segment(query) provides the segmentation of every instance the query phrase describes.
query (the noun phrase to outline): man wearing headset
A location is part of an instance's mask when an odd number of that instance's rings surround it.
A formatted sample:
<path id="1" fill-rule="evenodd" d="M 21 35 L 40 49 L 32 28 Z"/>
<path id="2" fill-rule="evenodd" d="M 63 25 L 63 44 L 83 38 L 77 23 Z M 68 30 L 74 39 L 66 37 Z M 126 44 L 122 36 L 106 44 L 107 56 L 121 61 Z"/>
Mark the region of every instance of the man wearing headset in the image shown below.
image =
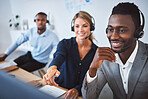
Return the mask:
<path id="1" fill-rule="evenodd" d="M 145 44 L 139 40 L 138 39 L 142 37 L 143 33 L 144 23 L 145 22 L 143 13 L 142 13 L 134 3 L 124 2 L 126 3 L 120 3 L 116 6 L 113 8 L 112 13 L 109 19 L 108 26 L 106 30 L 107 36 L 109 40 L 111 47 L 112 48 L 102 47 L 98 48 L 96 52 L 96 53 L 84 80 L 82 88 L 82 94 L 84 99 L 96 99 L 98 98 L 101 91 L 105 84 L 108 83 L 108 84 L 111 89 L 113 93 L 113 98 L 116 99 L 147 99 L 148 97 L 148 44 Z M 140 19 L 140 18 L 140 14 L 141 14 L 143 23 Z"/>
<path id="2" fill-rule="evenodd" d="M 33 47 L 33 50 L 30 52 L 29 50 L 26 55 L 21 56 L 13 61 L 18 64 L 16 65 L 18 66 L 30 72 L 31 72 L 44 67 L 49 60 L 49 57 L 51 52 L 56 46 L 58 42 L 59 41 L 57 35 L 52 32 L 46 28 L 46 23 L 48 23 L 47 16 L 45 13 L 41 12 L 38 12 L 35 17 L 34 22 L 36 22 L 37 26 L 37 27 L 32 28 L 25 33 L 24 33 L 10 46 L 9 47 L 5 52 L 5 53 L 1 55 L 0 60 L 0 61 L 4 61 L 6 57 L 12 53 L 15 49 L 23 43 L 27 41 L 29 41 L 31 46 Z"/>

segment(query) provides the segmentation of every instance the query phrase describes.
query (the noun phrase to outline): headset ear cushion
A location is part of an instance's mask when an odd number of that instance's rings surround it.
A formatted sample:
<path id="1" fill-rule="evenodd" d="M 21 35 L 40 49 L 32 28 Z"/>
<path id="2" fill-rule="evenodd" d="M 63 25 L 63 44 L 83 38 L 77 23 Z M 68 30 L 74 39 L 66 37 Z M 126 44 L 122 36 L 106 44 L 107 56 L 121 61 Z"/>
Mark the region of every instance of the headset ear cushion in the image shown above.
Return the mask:
<path id="1" fill-rule="evenodd" d="M 71 31 L 74 31 L 74 26 L 72 26 L 71 29 Z"/>
<path id="2" fill-rule="evenodd" d="M 48 19 L 46 23 L 49 23 L 49 21 Z"/>
<path id="3" fill-rule="evenodd" d="M 142 38 L 144 34 L 144 31 L 141 31 L 139 34 L 139 38 Z"/>
<path id="4" fill-rule="evenodd" d="M 94 25 L 93 24 L 90 28 L 90 31 L 94 31 L 95 29 Z"/>
<path id="5" fill-rule="evenodd" d="M 144 31 L 140 29 L 136 29 L 134 36 L 136 38 L 142 38 L 144 33 Z"/>
<path id="6" fill-rule="evenodd" d="M 34 19 L 34 22 L 36 22 L 36 19 Z"/>
<path id="7" fill-rule="evenodd" d="M 134 36 L 135 38 L 139 38 L 139 35 L 141 30 L 140 29 L 136 29 Z"/>
<path id="8" fill-rule="evenodd" d="M 142 38 L 144 34 L 144 31 L 140 29 L 136 29 L 134 36 L 136 38 Z"/>
<path id="9" fill-rule="evenodd" d="M 108 32 L 108 28 L 106 28 L 106 35 Z"/>

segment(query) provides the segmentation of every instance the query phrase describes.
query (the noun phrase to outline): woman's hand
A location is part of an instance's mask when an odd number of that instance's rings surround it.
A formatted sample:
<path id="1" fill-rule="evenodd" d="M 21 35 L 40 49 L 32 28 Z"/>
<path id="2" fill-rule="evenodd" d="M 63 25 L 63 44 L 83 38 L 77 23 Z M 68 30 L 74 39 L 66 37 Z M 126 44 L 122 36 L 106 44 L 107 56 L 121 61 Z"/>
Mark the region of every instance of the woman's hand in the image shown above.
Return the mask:
<path id="1" fill-rule="evenodd" d="M 64 96 L 64 99 L 77 99 L 77 98 L 79 94 L 77 89 L 73 88 L 68 91 L 67 92 Z"/>
<path id="2" fill-rule="evenodd" d="M 111 62 L 115 62 L 115 58 L 116 60 L 115 55 L 116 54 L 112 51 L 113 50 L 108 47 L 100 47 L 98 48 L 97 49 L 95 55 L 89 69 L 89 73 L 90 77 L 95 77 L 96 73 L 98 68 L 100 68 L 104 60 L 107 60 Z"/>
<path id="3" fill-rule="evenodd" d="M 58 77 L 60 74 L 61 73 L 57 70 L 57 66 L 53 65 L 54 66 L 49 67 L 46 74 L 43 76 L 43 79 L 46 84 L 53 86 L 58 86 L 58 84 L 54 81 L 54 77 Z"/>

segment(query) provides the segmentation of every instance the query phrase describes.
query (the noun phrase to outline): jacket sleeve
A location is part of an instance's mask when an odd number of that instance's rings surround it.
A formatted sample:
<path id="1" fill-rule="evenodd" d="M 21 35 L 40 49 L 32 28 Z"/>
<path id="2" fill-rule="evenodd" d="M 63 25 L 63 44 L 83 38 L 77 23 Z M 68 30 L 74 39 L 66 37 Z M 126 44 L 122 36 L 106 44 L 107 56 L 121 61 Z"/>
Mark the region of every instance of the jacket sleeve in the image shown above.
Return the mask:
<path id="1" fill-rule="evenodd" d="M 79 94 L 80 97 L 82 95 L 81 90 L 82 84 L 80 84 L 74 87 L 74 88 L 78 90 Z"/>
<path id="2" fill-rule="evenodd" d="M 86 79 L 86 75 L 85 77 L 82 85 L 81 92 L 82 90 L 82 97 L 85 99 L 98 99 L 101 91 L 105 85 L 106 83 L 107 82 L 102 70 L 101 69 L 100 67 L 97 71 L 97 78 L 92 81 L 93 82 L 87 83 Z"/>

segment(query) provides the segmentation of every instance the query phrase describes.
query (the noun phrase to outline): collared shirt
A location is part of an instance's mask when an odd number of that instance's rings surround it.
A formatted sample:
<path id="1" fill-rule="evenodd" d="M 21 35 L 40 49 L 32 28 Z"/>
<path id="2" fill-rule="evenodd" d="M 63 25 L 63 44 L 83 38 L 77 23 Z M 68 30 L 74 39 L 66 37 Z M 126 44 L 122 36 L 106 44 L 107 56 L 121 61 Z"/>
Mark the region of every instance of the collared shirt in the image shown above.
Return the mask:
<path id="1" fill-rule="evenodd" d="M 57 49 L 54 55 L 54 59 L 53 60 L 49 66 L 56 65 L 60 71 L 60 76 L 57 78 L 55 78 L 56 83 L 60 84 L 58 85 L 60 86 L 68 89 L 75 88 L 77 89 L 81 96 L 81 91 L 80 91 L 84 77 L 87 71 L 88 70 L 91 63 L 95 54 L 97 47 L 92 41 L 92 44 L 91 49 L 89 51 L 83 59 L 84 60 L 81 60 L 78 49 L 78 46 L 76 42 L 76 38 L 74 37 L 70 39 L 64 39 L 58 43 Z"/>
<path id="2" fill-rule="evenodd" d="M 31 52 L 32 57 L 39 62 L 43 63 L 47 63 L 49 61 L 49 57 L 51 52 L 54 48 L 56 48 L 57 45 L 59 40 L 58 41 L 58 37 L 54 33 L 47 29 L 46 28 L 45 32 L 40 35 L 38 34 L 36 26 L 35 28 L 32 28 L 25 33 L 22 33 L 20 37 L 5 51 L 5 54 L 9 55 L 10 54 L 19 46 L 23 43 L 27 41 L 29 41 L 30 44 L 33 49 Z"/>
<path id="3" fill-rule="evenodd" d="M 128 81 L 129 73 L 131 69 L 135 58 L 138 50 L 138 40 L 136 43 L 136 46 L 134 50 L 128 59 L 125 64 L 123 64 L 118 54 L 115 54 L 116 58 L 116 63 L 120 64 L 119 65 L 121 78 L 122 78 L 122 82 L 124 87 L 125 92 L 128 93 Z"/>
<path id="4" fill-rule="evenodd" d="M 121 78 L 122 78 L 122 82 L 124 87 L 125 92 L 128 93 L 128 81 L 129 73 L 131 69 L 135 58 L 138 50 L 138 40 L 136 43 L 136 46 L 134 50 L 128 59 L 125 64 L 123 64 L 118 54 L 115 54 L 116 58 L 116 63 L 120 64 L 119 65 Z M 94 77 L 93 78 L 89 76 L 89 72 L 88 74 L 89 70 L 87 73 L 87 78 L 86 78 L 88 83 L 92 82 L 96 77 L 97 79 L 97 75 Z"/>

